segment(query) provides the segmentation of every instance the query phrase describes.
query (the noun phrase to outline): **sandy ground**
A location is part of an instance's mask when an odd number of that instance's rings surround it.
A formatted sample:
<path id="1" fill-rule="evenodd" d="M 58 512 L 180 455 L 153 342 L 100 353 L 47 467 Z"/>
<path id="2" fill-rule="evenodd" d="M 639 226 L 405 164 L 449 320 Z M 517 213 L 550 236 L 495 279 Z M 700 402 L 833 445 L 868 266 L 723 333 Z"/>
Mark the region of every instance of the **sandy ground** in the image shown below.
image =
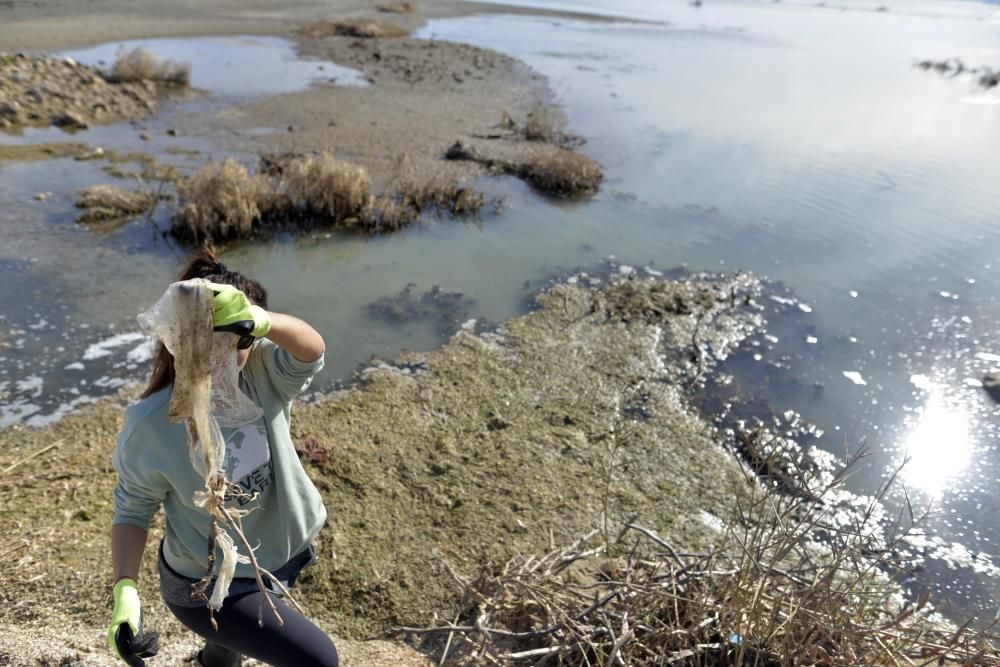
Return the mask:
<path id="1" fill-rule="evenodd" d="M 740 476 L 734 459 L 713 441 L 708 425 L 692 415 L 675 388 L 694 362 L 662 363 L 694 339 L 724 350 L 723 338 L 744 327 L 743 317 L 730 306 L 730 290 L 754 289 L 752 285 L 624 281 L 619 287 L 590 289 L 566 283 L 541 296 L 537 311 L 505 323 L 498 334 L 459 332 L 439 351 L 407 355 L 393 365 L 375 361 L 359 386 L 296 409 L 292 434 L 330 512 L 317 544 L 318 563 L 302 573 L 298 595 L 311 617 L 338 638 L 346 665 L 416 665 L 439 647 L 367 640 L 400 639 L 389 631 L 401 625 L 427 625 L 462 615 L 464 591 L 448 573 L 469 579 L 520 554 L 541 553 L 572 542 L 599 524 L 602 514 L 615 526 L 636 516 L 683 549 L 707 548 L 716 534 L 704 517 L 727 511 Z M 46 429 L 0 429 L 0 533 L 10 536 L 0 547 L 0 665 L 110 665 L 101 635 L 110 607 L 104 592 L 110 575 L 107 542 L 115 477 L 109 459 L 128 394 L 91 406 Z M 148 625 L 163 632 L 164 657 L 152 664 L 181 664 L 197 650 L 197 639 L 177 625 L 158 599 L 153 559 L 146 557 L 139 580 Z M 162 513 L 151 526 L 150 543 L 156 544 L 163 532 Z M 623 413 L 643 415 L 622 425 Z"/>
<path id="2" fill-rule="evenodd" d="M 461 44 L 405 38 L 370 40 L 342 37 L 299 38 L 301 52 L 361 70 L 373 84 L 366 87 L 323 86 L 234 106 L 210 116 L 186 114 L 177 126 L 179 135 L 198 138 L 227 137 L 227 144 L 240 151 L 286 152 L 331 150 L 337 157 L 366 166 L 378 183 L 391 176 L 394 163 L 405 154 L 421 168 L 447 171 L 463 177 L 480 173 L 482 169 L 469 163 L 448 163 L 440 158 L 454 141 L 489 132 L 499 123 L 505 112 L 523 121 L 535 101 L 549 98 L 546 82 L 519 61 L 495 52 Z M 253 127 L 277 127 L 280 131 L 268 134 L 252 134 Z M 522 142 L 526 151 L 530 142 Z"/>

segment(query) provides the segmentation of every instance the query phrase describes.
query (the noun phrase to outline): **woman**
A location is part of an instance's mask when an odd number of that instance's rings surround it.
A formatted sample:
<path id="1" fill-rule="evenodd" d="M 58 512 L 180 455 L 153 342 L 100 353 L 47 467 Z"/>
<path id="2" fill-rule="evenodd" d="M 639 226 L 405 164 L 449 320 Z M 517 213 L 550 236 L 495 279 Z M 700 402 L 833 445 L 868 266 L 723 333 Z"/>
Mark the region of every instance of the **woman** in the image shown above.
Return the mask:
<path id="1" fill-rule="evenodd" d="M 205 487 L 188 458 L 186 426 L 168 421 L 167 413 L 174 377 L 173 358 L 160 342 L 155 353 L 150 382 L 140 401 L 128 408 L 113 460 L 120 479 L 114 493 L 114 515 L 111 535 L 115 606 L 107 641 L 118 656 L 134 665 L 143 648 L 128 641 L 140 632 L 140 603 L 136 584 L 151 518 L 163 504 L 166 518 L 165 538 L 160 544 L 158 562 L 161 594 L 169 609 L 183 624 L 207 640 L 197 659 L 205 667 L 237 667 L 245 655 L 274 666 L 336 667 L 339 659 L 333 643 L 326 634 L 270 591 L 284 623 L 280 624 L 264 606 L 263 627 L 257 625 L 262 598 L 249 565 L 239 565 L 222 608 L 214 614 L 217 630 L 203 601 L 192 600 L 191 587 L 207 572 L 208 514 L 191 500 L 195 491 Z M 264 412 L 259 422 L 223 431 L 226 442 L 225 469 L 230 480 L 246 491 L 229 501 L 252 511 L 243 518 L 244 531 L 260 565 L 290 586 L 314 555 L 312 544 L 327 515 L 320 496 L 298 461 L 289 432 L 290 404 L 323 366 L 324 340 L 310 325 L 292 316 L 267 311 L 267 293 L 260 284 L 222 265 L 210 249 L 192 255 L 178 280 L 201 278 L 213 283 L 215 331 L 243 331 L 238 346 L 239 386 Z"/>

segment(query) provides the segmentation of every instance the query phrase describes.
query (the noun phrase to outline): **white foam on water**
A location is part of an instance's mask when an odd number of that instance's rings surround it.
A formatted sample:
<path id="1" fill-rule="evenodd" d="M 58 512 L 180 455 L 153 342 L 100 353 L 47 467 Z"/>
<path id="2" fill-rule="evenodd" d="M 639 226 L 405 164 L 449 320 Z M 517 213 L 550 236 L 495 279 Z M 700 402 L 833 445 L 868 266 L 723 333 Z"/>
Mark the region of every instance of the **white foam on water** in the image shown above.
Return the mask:
<path id="1" fill-rule="evenodd" d="M 93 385 L 104 388 L 118 388 L 129 384 L 127 380 L 120 378 L 112 378 L 108 376 L 104 376 L 93 382 Z"/>
<path id="2" fill-rule="evenodd" d="M 156 339 L 151 337 L 128 352 L 127 357 L 128 362 L 136 364 L 151 360 L 153 357 L 156 346 Z"/>
<path id="3" fill-rule="evenodd" d="M 93 344 L 88 347 L 83 356 L 83 360 L 92 360 L 111 355 L 114 349 L 121 346 L 134 343 L 145 340 L 148 336 L 139 332 L 129 332 L 131 333 L 118 334 Z"/>
<path id="4" fill-rule="evenodd" d="M 96 402 L 99 399 L 86 395 L 81 395 L 69 402 L 60 404 L 53 412 L 44 415 L 36 414 L 24 421 L 25 425 L 32 427 L 41 427 L 50 425 L 57 422 L 75 410 L 86 405 Z"/>
<path id="5" fill-rule="evenodd" d="M 848 379 L 852 381 L 855 385 L 867 385 L 867 383 L 860 373 L 855 371 L 843 371 L 843 376 Z"/>
<path id="6" fill-rule="evenodd" d="M 40 411 L 41 407 L 24 399 L 20 399 L 11 403 L 0 404 L 0 429 L 22 421 L 27 417 Z"/>
<path id="7" fill-rule="evenodd" d="M 16 388 L 19 393 L 28 394 L 33 398 L 41 395 L 44 387 L 44 381 L 40 376 L 32 375 L 24 379 L 16 381 Z"/>

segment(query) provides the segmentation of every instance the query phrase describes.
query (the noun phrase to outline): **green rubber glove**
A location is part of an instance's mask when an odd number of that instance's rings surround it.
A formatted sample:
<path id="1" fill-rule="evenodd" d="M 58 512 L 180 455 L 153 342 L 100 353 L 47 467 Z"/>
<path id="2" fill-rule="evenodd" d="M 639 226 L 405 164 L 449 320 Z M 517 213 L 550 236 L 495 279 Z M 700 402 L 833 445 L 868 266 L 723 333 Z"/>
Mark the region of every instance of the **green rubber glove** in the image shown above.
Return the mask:
<path id="1" fill-rule="evenodd" d="M 158 633 L 154 631 L 144 632 L 142 626 L 142 612 L 135 580 L 125 578 L 117 582 L 113 588 L 114 609 L 111 623 L 107 633 L 107 639 L 113 653 L 131 667 L 142 667 L 145 663 L 143 659 L 154 657 L 158 650 Z"/>
<path id="2" fill-rule="evenodd" d="M 242 335 L 251 335 L 256 338 L 264 337 L 270 330 L 271 322 L 268 313 L 262 308 L 251 303 L 244 293 L 232 285 L 208 283 L 208 287 L 215 292 L 214 305 L 213 326 L 216 331 L 226 331 Z"/>

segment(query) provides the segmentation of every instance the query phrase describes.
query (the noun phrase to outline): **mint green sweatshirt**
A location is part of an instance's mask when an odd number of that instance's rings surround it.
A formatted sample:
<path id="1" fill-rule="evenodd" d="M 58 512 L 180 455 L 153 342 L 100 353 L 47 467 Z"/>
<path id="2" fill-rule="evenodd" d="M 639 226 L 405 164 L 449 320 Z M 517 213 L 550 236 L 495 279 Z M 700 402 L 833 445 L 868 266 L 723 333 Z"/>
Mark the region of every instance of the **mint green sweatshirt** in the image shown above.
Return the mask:
<path id="1" fill-rule="evenodd" d="M 255 424 L 222 431 L 227 443 L 223 466 L 228 478 L 242 487 L 249 495 L 257 494 L 256 500 L 248 502 L 238 497 L 227 500 L 227 505 L 254 510 L 243 518 L 243 528 L 261 566 L 269 571 L 279 567 L 310 546 L 327 518 L 321 496 L 304 471 L 293 446 L 289 431 L 291 400 L 308 387 L 314 375 L 323 367 L 323 357 L 312 363 L 303 363 L 269 340 L 257 340 L 240 375 L 239 387 L 263 409 L 263 418 Z M 166 527 L 163 551 L 166 562 L 175 572 L 198 580 L 206 573 L 209 520 L 207 512 L 193 503 L 194 493 L 205 487 L 189 460 L 185 424 L 169 422 L 167 415 L 172 388 L 168 387 L 128 407 L 113 460 L 120 479 L 114 493 L 114 524 L 130 524 L 146 529 L 162 503 L 165 509 Z M 254 577 L 251 565 L 238 565 L 235 577 Z M 218 567 L 222 559 L 219 550 L 216 561 Z"/>

